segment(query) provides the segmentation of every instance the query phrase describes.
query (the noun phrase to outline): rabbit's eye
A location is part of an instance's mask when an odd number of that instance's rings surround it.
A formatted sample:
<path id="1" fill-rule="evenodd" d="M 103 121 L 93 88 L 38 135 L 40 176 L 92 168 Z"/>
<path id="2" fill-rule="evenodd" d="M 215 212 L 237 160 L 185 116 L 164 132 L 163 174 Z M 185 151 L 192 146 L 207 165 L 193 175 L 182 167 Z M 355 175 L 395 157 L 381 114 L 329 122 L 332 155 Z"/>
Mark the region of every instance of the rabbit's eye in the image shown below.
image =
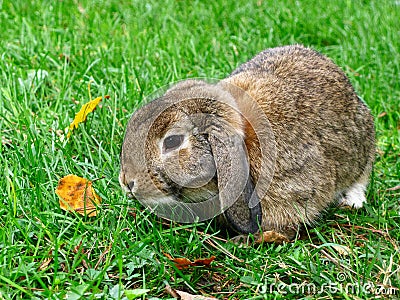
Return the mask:
<path id="1" fill-rule="evenodd" d="M 184 139 L 184 136 L 182 135 L 172 135 L 167 137 L 166 137 L 163 142 L 163 149 L 166 153 L 167 152 L 177 149 L 182 143 Z"/>

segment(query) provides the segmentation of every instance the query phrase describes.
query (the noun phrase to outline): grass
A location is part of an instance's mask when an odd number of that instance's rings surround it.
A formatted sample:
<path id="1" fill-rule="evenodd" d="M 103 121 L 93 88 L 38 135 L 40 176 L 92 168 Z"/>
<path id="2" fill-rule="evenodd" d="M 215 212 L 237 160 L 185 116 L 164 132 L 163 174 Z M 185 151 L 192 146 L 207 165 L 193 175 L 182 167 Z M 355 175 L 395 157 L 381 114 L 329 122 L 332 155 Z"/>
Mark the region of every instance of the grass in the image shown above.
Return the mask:
<path id="1" fill-rule="evenodd" d="M 400 7 L 398 1 L 339 0 L 335 1 L 177 1 L 87 1 L 83 0 L 45 1 L 0 1 L 1 42 L 0 47 L 0 160 L 1 164 L 0 189 L 0 299 L 73 299 L 172 298 L 165 290 L 166 285 L 195 294 L 211 295 L 223 299 L 281 299 L 292 298 L 355 299 L 400 297 L 400 190 L 392 189 L 400 184 L 400 30 Z M 126 124 L 132 112 L 153 92 L 171 82 L 190 77 L 223 78 L 239 64 L 265 48 L 291 43 L 301 43 L 325 53 L 344 69 L 361 97 L 368 103 L 376 119 L 377 145 L 376 162 L 368 193 L 368 204 L 361 210 L 332 209 L 323 222 L 309 232 L 309 237 L 289 244 L 245 247 L 224 241 L 206 223 L 189 225 L 167 224 L 145 211 L 137 202 L 128 200 L 118 185 L 119 153 Z M 71 173 L 94 180 L 96 189 L 104 203 L 97 218 L 86 218 L 60 210 L 55 189 L 60 178 Z M 74 133 L 69 142 L 65 142 L 65 129 L 88 96 L 89 82 L 92 96 L 111 95 Z M 164 254 L 192 259 L 216 255 L 210 268 L 198 267 L 179 271 Z M 343 245 L 351 250 L 346 254 L 341 254 L 336 245 Z M 147 296 L 141 296 L 137 289 L 147 289 Z"/>

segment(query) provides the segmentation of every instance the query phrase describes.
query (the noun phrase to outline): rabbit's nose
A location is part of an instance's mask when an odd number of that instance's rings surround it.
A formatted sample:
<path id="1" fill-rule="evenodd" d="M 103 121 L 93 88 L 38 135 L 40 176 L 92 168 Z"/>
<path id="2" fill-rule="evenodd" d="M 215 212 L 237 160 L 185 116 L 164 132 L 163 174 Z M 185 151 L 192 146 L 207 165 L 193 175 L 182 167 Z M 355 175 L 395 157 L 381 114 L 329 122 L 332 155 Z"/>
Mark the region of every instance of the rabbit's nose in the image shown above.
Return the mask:
<path id="1" fill-rule="evenodd" d="M 133 190 L 135 186 L 135 181 L 131 180 L 133 181 L 130 181 L 127 185 L 130 191 L 133 192 Z"/>
<path id="2" fill-rule="evenodd" d="M 132 180 L 128 182 L 128 180 L 123 172 L 120 172 L 119 179 L 120 184 L 123 189 L 126 192 L 131 194 L 135 191 L 132 189 L 136 188 L 135 186 L 135 182 L 136 181 Z"/>

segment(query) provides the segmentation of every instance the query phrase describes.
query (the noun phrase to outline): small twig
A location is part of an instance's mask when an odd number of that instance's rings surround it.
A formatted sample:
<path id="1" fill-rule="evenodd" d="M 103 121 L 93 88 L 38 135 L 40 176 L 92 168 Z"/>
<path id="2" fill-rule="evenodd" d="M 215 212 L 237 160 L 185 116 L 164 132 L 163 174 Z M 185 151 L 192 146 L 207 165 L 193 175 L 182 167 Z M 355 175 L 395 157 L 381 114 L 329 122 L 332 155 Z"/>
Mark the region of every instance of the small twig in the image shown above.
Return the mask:
<path id="1" fill-rule="evenodd" d="M 196 232 L 201 235 L 205 236 L 209 238 L 211 238 L 211 237 L 217 240 L 219 240 L 223 242 L 228 242 L 228 240 L 214 235 L 210 235 L 201 231 L 197 230 Z M 184 230 L 192 233 L 193 231 L 192 229 L 188 228 L 184 228 Z M 166 226 L 170 226 L 171 224 L 163 221 L 162 224 Z M 180 228 L 174 228 L 174 230 L 178 230 Z"/>
<path id="2" fill-rule="evenodd" d="M 320 249 L 322 248 L 313 244 L 308 244 L 312 247 L 316 249 L 320 250 L 321 253 L 330 261 L 334 264 L 341 269 L 345 269 L 351 273 L 362 277 L 363 276 L 359 274 L 355 271 L 351 269 L 345 265 L 341 264 L 333 257 L 329 254 L 323 249 Z"/>
<path id="3" fill-rule="evenodd" d="M 215 242 L 210 239 L 206 239 L 205 242 L 209 244 L 212 247 L 222 252 L 229 257 L 241 263 L 245 262 L 244 261 L 244 260 L 238 258 L 224 248 L 220 245 L 217 243 L 213 243 Z"/>
<path id="4" fill-rule="evenodd" d="M 104 261 L 104 256 L 108 253 L 110 252 L 112 245 L 112 243 L 110 243 L 108 247 L 102 252 L 94 268 L 95 269 L 97 269 L 100 264 L 100 263 Z"/>
<path id="5" fill-rule="evenodd" d="M 99 180 L 106 178 L 107 177 L 103 175 L 103 176 L 96 178 L 90 181 L 92 181 L 92 183 Z"/>
<path id="6" fill-rule="evenodd" d="M 399 185 L 386 189 L 386 191 L 393 191 L 400 190 L 400 185 Z"/>
<path id="7" fill-rule="evenodd" d="M 347 224 L 343 224 L 339 226 L 341 226 L 349 228 L 359 229 L 368 231 L 382 235 L 385 239 L 387 241 L 392 244 L 396 251 L 398 251 L 399 247 L 396 242 L 390 235 L 388 231 L 392 229 L 386 228 L 386 231 L 370 228 L 365 227 L 356 225 Z M 366 240 L 368 239 L 363 239 Z"/>
<path id="8" fill-rule="evenodd" d="M 208 234 L 204 232 L 200 231 L 197 230 L 196 232 L 200 235 L 205 237 L 206 238 L 205 241 L 207 243 L 212 247 L 222 252 L 229 257 L 239 262 L 243 263 L 244 261 L 238 258 L 232 254 L 220 245 L 211 240 L 213 239 L 227 243 L 228 241 L 227 239 L 221 238 L 217 236 Z M 184 228 L 184 230 L 192 233 L 193 231 L 192 229 L 188 228 Z M 165 222 L 162 222 L 163 225 L 170 225 Z"/>
<path id="9" fill-rule="evenodd" d="M 388 233 L 382 230 L 370 228 L 362 226 L 349 224 L 340 224 L 339 227 L 344 227 L 358 229 L 374 232 L 372 233 L 378 233 L 382 235 L 383 236 L 388 235 Z"/>

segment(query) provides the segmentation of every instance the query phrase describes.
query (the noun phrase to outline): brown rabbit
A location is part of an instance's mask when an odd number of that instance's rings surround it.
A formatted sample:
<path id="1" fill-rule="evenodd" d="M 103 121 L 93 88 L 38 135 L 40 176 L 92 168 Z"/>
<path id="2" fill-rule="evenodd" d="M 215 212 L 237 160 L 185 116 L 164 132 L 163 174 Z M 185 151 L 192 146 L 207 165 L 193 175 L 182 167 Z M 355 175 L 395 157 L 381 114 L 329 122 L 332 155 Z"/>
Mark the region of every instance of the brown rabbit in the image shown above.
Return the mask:
<path id="1" fill-rule="evenodd" d="M 120 182 L 123 187 L 145 205 L 162 217 L 184 222 L 191 222 L 207 219 L 219 215 L 219 222 L 240 234 L 257 233 L 264 231 L 275 231 L 291 239 L 302 224 L 313 224 L 331 204 L 338 203 L 360 208 L 366 200 L 365 193 L 374 159 L 374 122 L 369 110 L 356 94 L 347 77 L 332 61 L 315 51 L 298 45 L 265 50 L 237 69 L 226 79 L 213 84 L 198 80 L 187 80 L 172 86 L 166 93 L 135 112 L 129 122 L 122 148 Z"/>

